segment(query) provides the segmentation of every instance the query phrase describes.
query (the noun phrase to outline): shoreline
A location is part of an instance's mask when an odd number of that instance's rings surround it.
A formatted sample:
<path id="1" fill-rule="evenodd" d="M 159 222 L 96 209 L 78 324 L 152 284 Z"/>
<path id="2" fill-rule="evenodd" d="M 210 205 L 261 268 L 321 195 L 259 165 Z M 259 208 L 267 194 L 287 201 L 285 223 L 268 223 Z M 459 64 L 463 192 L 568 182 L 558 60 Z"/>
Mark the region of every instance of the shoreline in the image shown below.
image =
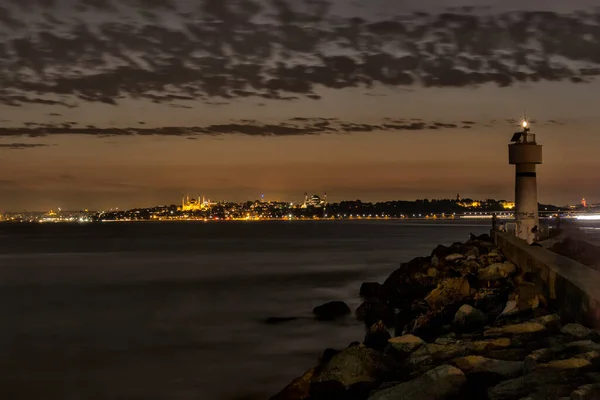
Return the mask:
<path id="1" fill-rule="evenodd" d="M 55 224 L 66 225 L 96 225 L 106 223 L 232 223 L 236 222 L 241 223 L 293 222 L 295 223 L 310 222 L 338 222 L 345 221 L 349 222 L 368 221 L 413 221 L 426 222 L 457 221 L 472 222 L 476 221 L 489 223 L 490 218 L 416 218 L 398 218 L 386 217 L 384 218 L 370 217 L 364 218 L 300 218 L 294 219 L 284 218 L 278 219 L 276 218 L 266 219 L 182 219 L 178 220 L 174 219 L 158 220 L 108 220 L 84 222 L 72 221 L 0 221 L 0 224 L 28 224 L 57 225 Z M 508 218 L 502 220 L 511 221 L 513 219 Z"/>
<path id="2" fill-rule="evenodd" d="M 340 301 L 327 303 L 314 309 L 316 319 L 332 320 L 345 317 L 355 317 L 365 323 L 365 336 L 362 341 L 352 343 L 345 349 L 325 349 L 315 366 L 289 384 L 270 400 L 323 400 L 327 399 L 378 400 L 479 399 L 483 400 L 556 399 L 600 399 L 600 333 L 580 325 L 562 321 L 552 310 L 529 276 L 508 261 L 486 234 L 450 246 L 437 246 L 429 256 L 417 258 L 403 264 L 383 282 L 364 282 L 358 292 L 364 302 L 353 312 Z"/>

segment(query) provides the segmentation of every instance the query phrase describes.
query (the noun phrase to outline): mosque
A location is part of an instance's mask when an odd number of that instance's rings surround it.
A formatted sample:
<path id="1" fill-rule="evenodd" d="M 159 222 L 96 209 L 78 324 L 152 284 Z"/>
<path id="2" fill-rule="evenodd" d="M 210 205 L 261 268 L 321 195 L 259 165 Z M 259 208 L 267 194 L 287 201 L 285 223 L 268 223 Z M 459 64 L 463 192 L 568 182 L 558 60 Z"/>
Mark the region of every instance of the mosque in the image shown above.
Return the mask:
<path id="1" fill-rule="evenodd" d="M 206 210 L 217 204 L 213 202 L 212 203 L 210 199 L 206 199 L 205 196 L 194 198 L 187 195 L 182 197 L 182 201 L 181 206 L 179 209 L 181 211 L 199 211 Z"/>
<path id="2" fill-rule="evenodd" d="M 326 192 L 322 198 L 316 194 L 309 197 L 307 193 L 305 193 L 304 196 L 304 201 L 301 207 L 302 208 L 315 207 L 319 208 L 321 207 L 325 207 L 327 204 L 327 196 Z"/>

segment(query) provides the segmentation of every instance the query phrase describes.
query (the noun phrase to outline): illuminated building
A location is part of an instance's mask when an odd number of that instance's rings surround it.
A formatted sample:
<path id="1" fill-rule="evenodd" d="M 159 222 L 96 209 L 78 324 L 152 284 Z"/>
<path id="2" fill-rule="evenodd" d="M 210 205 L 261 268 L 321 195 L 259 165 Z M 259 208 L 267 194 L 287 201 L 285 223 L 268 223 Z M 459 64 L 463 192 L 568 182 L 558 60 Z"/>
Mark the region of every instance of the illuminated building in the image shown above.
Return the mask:
<path id="1" fill-rule="evenodd" d="M 530 127 L 528 121 L 524 120 L 522 123 L 522 131 L 514 133 L 509 146 L 509 163 L 515 166 L 515 204 L 516 236 L 524 240 L 528 243 L 534 243 L 538 238 L 539 225 L 536 168 L 536 164 L 542 164 L 542 146 L 537 144 L 535 138 L 535 134 L 530 133 Z"/>
<path id="2" fill-rule="evenodd" d="M 588 206 L 587 202 L 585 198 L 582 198 L 581 203 L 582 207 L 584 208 L 588 208 Z"/>
<path id="3" fill-rule="evenodd" d="M 203 196 L 201 199 L 199 195 L 197 198 L 190 198 L 190 196 L 183 196 L 182 201 L 181 208 L 180 206 L 179 211 L 200 211 L 209 209 L 212 206 L 216 205 L 216 203 L 210 201 L 210 199 L 205 199 Z"/>
<path id="4" fill-rule="evenodd" d="M 515 202 L 503 201 L 501 201 L 500 204 L 501 205 L 503 209 L 511 210 L 515 208 Z"/>
<path id="5" fill-rule="evenodd" d="M 458 206 L 466 208 L 476 208 L 481 207 L 481 203 L 480 201 L 468 200 L 464 200 L 459 196 L 461 195 L 457 194 L 457 199 L 456 201 Z"/>
<path id="6" fill-rule="evenodd" d="M 327 195 L 325 192 L 323 199 L 319 196 L 315 194 L 310 197 L 309 198 L 307 193 L 305 193 L 304 198 L 304 202 L 301 207 L 301 208 L 314 207 L 325 207 L 327 204 Z"/>

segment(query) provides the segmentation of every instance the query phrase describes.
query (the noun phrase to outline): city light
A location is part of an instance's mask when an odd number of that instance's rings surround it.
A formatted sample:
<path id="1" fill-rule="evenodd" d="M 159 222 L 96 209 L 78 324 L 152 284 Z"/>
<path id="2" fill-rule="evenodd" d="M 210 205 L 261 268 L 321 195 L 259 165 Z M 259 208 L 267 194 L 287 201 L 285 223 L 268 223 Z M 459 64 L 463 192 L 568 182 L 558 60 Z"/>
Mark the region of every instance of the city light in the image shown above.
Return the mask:
<path id="1" fill-rule="evenodd" d="M 495 213 L 497 219 L 514 219 L 514 202 L 505 200 L 476 200 L 460 197 L 435 200 L 391 201 L 374 203 L 357 201 L 344 201 L 337 203 L 329 203 L 319 196 L 305 196 L 305 202 L 273 201 L 246 201 L 240 202 L 210 201 L 200 196 L 194 199 L 185 197 L 181 204 L 164 205 L 124 210 L 112 209 L 108 211 L 66 211 L 57 208 L 46 212 L 17 212 L 0 214 L 0 222 L 53 223 L 78 223 L 82 224 L 99 222 L 174 221 L 181 222 L 205 221 L 250 221 L 291 220 L 296 221 L 345 219 L 356 220 L 400 219 L 452 219 L 483 220 L 492 218 Z M 583 220 L 600 220 L 600 204 L 586 204 L 587 208 L 579 205 L 566 207 L 562 217 Z M 559 209 L 544 206 L 539 211 L 545 218 Z"/>
<path id="2" fill-rule="evenodd" d="M 528 127 L 528 123 L 527 121 L 523 121 L 522 124 L 523 128 L 527 128 Z"/>
<path id="3" fill-rule="evenodd" d="M 600 214 L 591 214 L 587 215 L 579 215 L 575 217 L 578 220 L 589 220 L 591 221 L 600 220 Z"/>

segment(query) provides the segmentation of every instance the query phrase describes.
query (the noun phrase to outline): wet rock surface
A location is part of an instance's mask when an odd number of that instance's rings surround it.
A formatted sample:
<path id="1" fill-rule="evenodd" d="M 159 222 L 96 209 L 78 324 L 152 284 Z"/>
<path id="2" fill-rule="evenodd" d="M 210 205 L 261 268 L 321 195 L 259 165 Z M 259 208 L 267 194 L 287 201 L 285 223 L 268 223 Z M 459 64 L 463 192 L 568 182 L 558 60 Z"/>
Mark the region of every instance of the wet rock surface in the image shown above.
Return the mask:
<path id="1" fill-rule="evenodd" d="M 476 399 L 487 400 L 554 399 L 600 399 L 600 334 L 584 326 L 571 323 L 561 324 L 560 318 L 549 309 L 543 297 L 514 264 L 508 262 L 487 236 L 483 235 L 451 246 L 438 246 L 429 257 L 421 257 L 400 265 L 383 284 L 369 282 L 362 285 L 360 295 L 364 301 L 356 311 L 357 318 L 365 323 L 366 334 L 363 343 L 355 343 L 341 351 L 327 349 L 315 367 L 289 384 L 274 400 L 385 400 Z M 336 305 L 327 315 L 345 315 L 342 305 Z"/>

